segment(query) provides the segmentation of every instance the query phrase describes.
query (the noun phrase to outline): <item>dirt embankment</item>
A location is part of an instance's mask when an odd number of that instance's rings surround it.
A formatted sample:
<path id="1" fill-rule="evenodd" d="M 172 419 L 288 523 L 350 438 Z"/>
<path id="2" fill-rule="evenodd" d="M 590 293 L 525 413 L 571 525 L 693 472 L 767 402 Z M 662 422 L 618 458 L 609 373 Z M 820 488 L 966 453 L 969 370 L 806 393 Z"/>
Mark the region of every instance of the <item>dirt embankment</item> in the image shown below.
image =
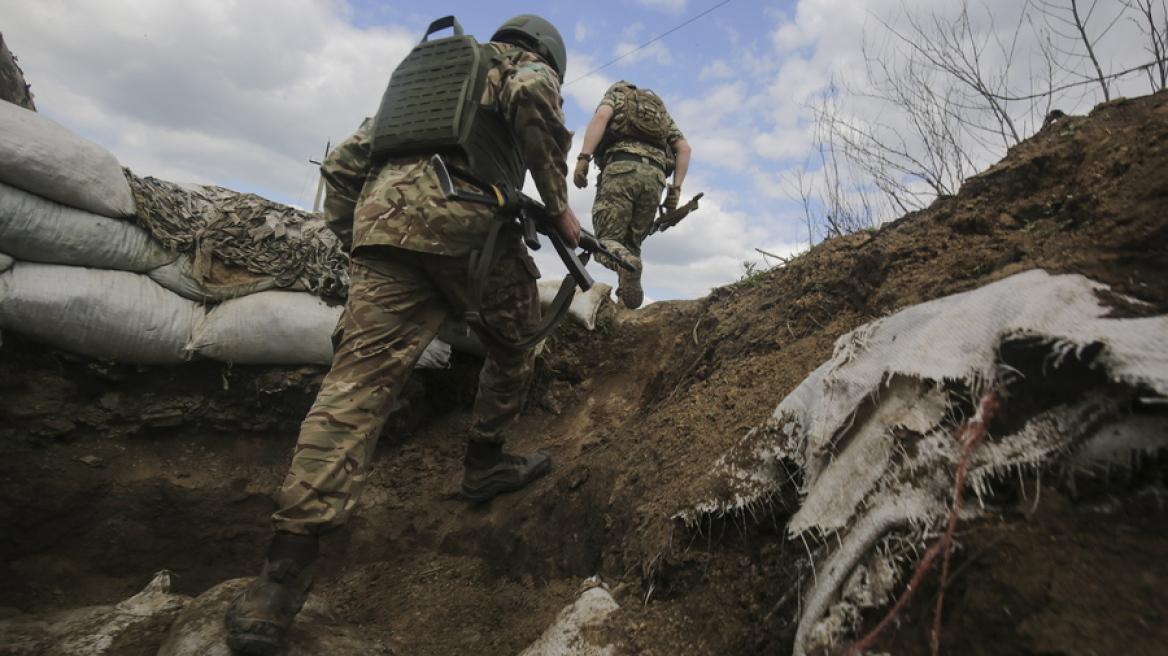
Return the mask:
<path id="1" fill-rule="evenodd" d="M 786 540 L 781 504 L 767 513 L 718 519 L 689 530 L 670 518 L 696 499 L 693 483 L 747 431 L 763 422 L 782 398 L 830 355 L 836 338 L 854 327 L 918 303 L 974 288 L 1027 269 L 1081 273 L 1143 303 L 1114 302 L 1117 316 L 1164 314 L 1168 304 L 1168 93 L 1105 104 L 1087 116 L 1062 118 L 1016 148 L 1001 163 L 968 181 L 959 194 L 875 231 L 828 240 L 788 265 L 717 290 L 696 301 L 658 303 L 633 313 L 608 307 L 594 333 L 569 326 L 548 340 L 528 408 L 513 440 L 515 450 L 549 446 L 557 457 L 552 475 L 525 491 L 472 507 L 457 498 L 462 429 L 469 415 L 478 361 L 460 355 L 450 370 L 418 372 L 379 447 L 362 507 L 351 526 L 328 539 L 317 593 L 333 601 L 341 618 L 391 642 L 400 654 L 515 653 L 538 637 L 586 576 L 601 574 L 623 606 L 610 623 L 608 637 L 637 654 L 788 654 L 811 545 Z M 233 368 L 206 362 L 173 367 L 139 367 L 74 359 L 7 334 L 0 354 L 0 553 L 0 606 L 23 613 L 117 601 L 139 590 L 157 569 L 176 572 L 176 591 L 194 595 L 225 579 L 255 574 L 266 538 L 270 496 L 284 472 L 299 423 L 324 372 L 319 368 Z M 1071 488 L 1055 472 L 1002 484 L 995 519 L 963 525 L 941 632 L 942 651 L 953 654 L 1150 653 L 1167 642 L 1168 516 L 1163 505 L 1164 458 Z M 897 654 L 927 653 L 934 589 L 928 582 L 881 647 Z"/>

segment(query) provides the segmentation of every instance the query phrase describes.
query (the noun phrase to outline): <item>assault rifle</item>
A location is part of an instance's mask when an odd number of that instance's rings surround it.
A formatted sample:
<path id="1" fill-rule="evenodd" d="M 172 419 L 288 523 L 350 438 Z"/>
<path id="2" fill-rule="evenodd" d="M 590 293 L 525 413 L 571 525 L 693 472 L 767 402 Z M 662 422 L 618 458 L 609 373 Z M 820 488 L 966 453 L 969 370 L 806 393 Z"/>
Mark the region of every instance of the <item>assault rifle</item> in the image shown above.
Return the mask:
<path id="1" fill-rule="evenodd" d="M 587 231 L 581 230 L 579 244 L 584 253 L 579 255 L 567 245 L 542 203 L 528 196 L 517 189 L 508 189 L 485 183 L 469 172 L 445 162 L 439 154 L 431 156 L 431 162 L 438 176 L 441 189 L 447 198 L 479 203 L 496 207 L 503 216 L 517 219 L 521 227 L 525 244 L 532 250 L 541 249 L 540 234 L 547 236 L 577 285 L 584 291 L 589 290 L 595 282 L 584 266 L 592 254 L 601 253 L 626 270 L 636 271 L 632 265 L 603 246 L 595 236 Z M 496 195 L 490 196 L 457 189 L 454 185 L 454 176 L 491 191 Z"/>
<path id="2" fill-rule="evenodd" d="M 689 214 L 698 209 L 698 201 L 704 196 L 704 192 L 696 195 L 687 203 L 671 211 L 665 211 L 662 206 L 661 213 L 655 220 L 651 229 L 650 234 L 654 234 L 658 232 L 663 232 L 669 228 L 676 225 Z"/>

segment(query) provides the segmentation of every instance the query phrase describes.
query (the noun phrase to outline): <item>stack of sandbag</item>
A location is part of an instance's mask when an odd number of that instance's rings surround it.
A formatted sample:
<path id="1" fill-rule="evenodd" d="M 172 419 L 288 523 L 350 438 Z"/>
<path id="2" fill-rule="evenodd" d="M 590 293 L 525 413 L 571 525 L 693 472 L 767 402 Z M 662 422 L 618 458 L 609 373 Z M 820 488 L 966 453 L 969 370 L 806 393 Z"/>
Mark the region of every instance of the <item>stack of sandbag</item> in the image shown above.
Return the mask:
<path id="1" fill-rule="evenodd" d="M 138 176 L 122 168 L 111 152 L 32 111 L 0 101 L 0 327 L 80 355 L 138 364 L 171 364 L 201 357 L 243 364 L 326 364 L 331 361 L 331 335 L 341 312 L 337 299 L 348 291 L 347 256 L 320 216 L 220 187 L 172 183 Z M 448 366 L 452 341 L 458 350 L 480 356 L 486 352 L 478 338 L 455 325 L 446 327 L 417 365 L 428 369 Z M 591 331 L 610 287 L 599 283 L 590 292 L 576 294 L 569 315 Z M 541 282 L 541 300 L 546 308 L 560 282 Z"/>
<path id="2" fill-rule="evenodd" d="M 196 238 L 189 254 L 168 246 L 143 227 L 128 175 L 109 151 L 38 114 L 0 101 L 0 328 L 80 355 L 138 364 L 173 364 L 196 358 L 209 358 L 243 364 L 326 364 L 331 361 L 331 335 L 342 309 L 310 291 L 275 291 L 282 281 L 280 271 L 260 273 L 222 262 Z M 343 271 L 330 243 L 314 245 L 318 233 L 304 228 L 306 221 L 296 220 L 293 232 L 302 237 L 286 250 L 306 253 L 305 261 L 327 262 L 329 267 Z M 223 190 L 189 189 L 202 218 L 209 214 L 227 230 L 238 228 L 236 204 L 225 210 L 208 210 L 207 199 L 228 202 Z M 301 265 L 287 286 L 292 289 L 313 287 L 335 292 L 348 283 L 342 274 L 309 274 Z M 271 248 L 265 237 L 287 233 L 282 223 L 254 212 L 250 219 L 264 225 L 252 232 L 252 241 Z M 418 366 L 447 367 L 451 348 L 436 340 Z M 166 201 L 171 208 L 182 189 L 172 185 Z M 249 199 L 248 208 L 260 205 Z"/>

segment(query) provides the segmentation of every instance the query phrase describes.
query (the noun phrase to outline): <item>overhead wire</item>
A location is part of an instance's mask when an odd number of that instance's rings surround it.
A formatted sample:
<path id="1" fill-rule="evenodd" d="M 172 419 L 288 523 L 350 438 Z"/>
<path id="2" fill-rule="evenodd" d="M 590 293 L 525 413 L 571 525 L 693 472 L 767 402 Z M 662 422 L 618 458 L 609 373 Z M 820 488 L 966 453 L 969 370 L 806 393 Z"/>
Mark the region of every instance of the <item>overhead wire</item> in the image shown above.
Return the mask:
<path id="1" fill-rule="evenodd" d="M 583 79 L 629 56 L 641 50 L 686 26 L 694 22 L 730 2 L 730 0 L 723 0 L 718 4 L 713 6 L 699 14 L 674 27 L 628 52 L 564 84 L 565 87 Z"/>

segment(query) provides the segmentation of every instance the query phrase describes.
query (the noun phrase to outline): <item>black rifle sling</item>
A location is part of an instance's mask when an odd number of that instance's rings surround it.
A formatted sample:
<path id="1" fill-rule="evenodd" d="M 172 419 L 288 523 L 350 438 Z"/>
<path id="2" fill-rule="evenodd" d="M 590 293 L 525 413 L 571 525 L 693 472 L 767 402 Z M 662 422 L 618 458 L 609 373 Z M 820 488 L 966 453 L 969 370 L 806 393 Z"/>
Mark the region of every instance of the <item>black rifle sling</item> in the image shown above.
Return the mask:
<path id="1" fill-rule="evenodd" d="M 565 276 L 556 296 L 534 331 L 520 336 L 519 340 L 509 340 L 487 324 L 482 314 L 482 297 L 487 278 L 501 257 L 501 251 L 498 247 L 499 236 L 504 226 L 509 222 L 508 217 L 496 217 L 482 251 L 473 252 L 470 259 L 468 293 L 468 305 L 465 317 L 466 322 L 482 339 L 507 348 L 526 349 L 545 339 L 559 324 L 566 315 L 574 296 L 576 284 L 571 275 Z"/>

